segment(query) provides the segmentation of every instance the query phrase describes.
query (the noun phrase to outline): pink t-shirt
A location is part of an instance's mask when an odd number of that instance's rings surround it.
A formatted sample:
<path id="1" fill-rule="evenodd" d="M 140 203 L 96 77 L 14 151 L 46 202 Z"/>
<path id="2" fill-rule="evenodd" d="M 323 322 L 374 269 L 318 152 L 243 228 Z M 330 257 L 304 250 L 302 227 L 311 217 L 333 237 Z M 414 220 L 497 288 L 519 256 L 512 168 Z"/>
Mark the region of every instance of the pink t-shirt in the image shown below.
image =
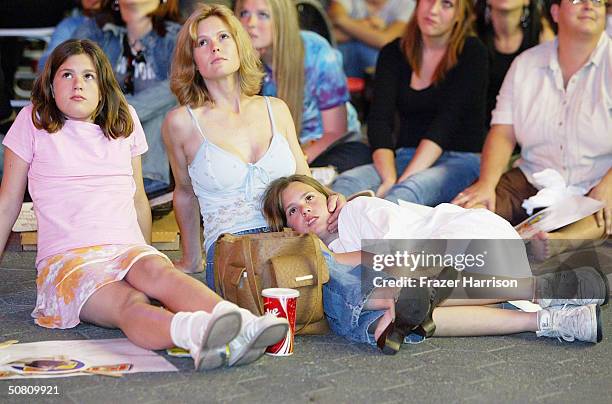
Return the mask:
<path id="1" fill-rule="evenodd" d="M 136 188 L 134 180 L 131 159 L 146 152 L 148 148 L 143 130 L 134 110 L 130 105 L 130 111 L 134 124 L 134 132 L 127 138 L 107 139 L 98 125 L 79 121 L 67 120 L 61 130 L 52 134 L 35 128 L 31 119 L 32 105 L 21 110 L 2 143 L 29 164 L 28 179 L 28 188 L 33 201 L 38 224 L 38 250 L 36 262 L 48 257 L 71 249 L 104 244 L 138 244 L 145 243 L 137 221 L 134 198 Z"/>

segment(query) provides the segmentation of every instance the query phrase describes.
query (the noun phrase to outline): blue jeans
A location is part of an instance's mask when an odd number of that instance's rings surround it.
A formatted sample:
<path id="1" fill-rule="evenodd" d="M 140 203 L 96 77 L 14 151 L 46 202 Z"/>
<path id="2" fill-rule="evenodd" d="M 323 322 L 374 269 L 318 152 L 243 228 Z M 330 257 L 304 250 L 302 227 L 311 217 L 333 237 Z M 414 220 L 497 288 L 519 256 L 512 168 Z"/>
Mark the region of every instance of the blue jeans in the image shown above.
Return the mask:
<path id="1" fill-rule="evenodd" d="M 350 40 L 350 41 L 338 44 L 338 50 L 342 53 L 343 61 L 343 65 L 345 73 L 348 77 L 356 77 L 363 78 L 365 75 L 365 70 L 370 67 L 375 67 L 376 65 L 379 50 L 369 46 L 362 42 L 355 40 Z"/>
<path id="2" fill-rule="evenodd" d="M 169 163 L 165 148 L 161 134 L 161 126 L 167 112 L 177 104 L 176 99 L 170 90 L 167 81 L 163 81 L 153 86 L 143 90 L 134 95 L 129 95 L 126 97 L 129 104 L 133 106 L 142 125 L 146 138 L 148 146 L 148 151 L 142 156 L 142 165 L 143 177 L 152 180 L 158 181 L 166 184 L 170 184 L 170 176 Z"/>
<path id="3" fill-rule="evenodd" d="M 374 271 L 362 265 L 354 267 L 340 264 L 327 252 L 322 251 L 328 267 L 330 275 L 330 281 L 323 285 L 323 300 L 324 308 L 331 330 L 335 333 L 353 341 L 372 345 L 376 344 L 374 336 L 369 327 L 374 323 L 384 314 L 384 310 L 365 310 L 364 306 L 374 290 L 373 279 L 376 275 L 388 278 L 384 273 Z M 421 342 L 423 338 L 415 334 L 410 334 L 405 338 L 404 343 L 416 343 Z"/>
<path id="4" fill-rule="evenodd" d="M 428 206 L 433 206 L 450 201 L 461 191 L 473 183 L 479 177 L 480 155 L 476 153 L 445 151 L 431 167 L 416 174 L 393 186 L 384 199 L 397 203 L 399 199 Z M 369 164 L 349 170 L 338 176 L 332 185 L 332 189 L 347 196 L 360 191 L 369 189 L 375 191 L 381 185 L 381 180 L 373 164 Z M 396 151 L 395 161 L 398 177 L 402 173 L 414 155 L 416 148 L 401 148 Z"/>

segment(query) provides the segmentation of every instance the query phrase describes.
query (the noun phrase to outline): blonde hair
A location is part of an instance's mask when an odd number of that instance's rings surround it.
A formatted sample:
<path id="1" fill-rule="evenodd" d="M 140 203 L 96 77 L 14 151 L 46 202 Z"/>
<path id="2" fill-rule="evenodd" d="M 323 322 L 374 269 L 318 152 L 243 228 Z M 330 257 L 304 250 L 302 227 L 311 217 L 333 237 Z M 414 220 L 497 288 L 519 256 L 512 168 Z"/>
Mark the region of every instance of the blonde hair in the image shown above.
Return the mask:
<path id="1" fill-rule="evenodd" d="M 53 94 L 52 85 L 55 75 L 63 63 L 71 56 L 84 54 L 90 58 L 96 71 L 100 100 L 92 116 L 93 122 L 99 126 L 107 138 L 114 139 L 121 137 L 129 137 L 134 129 L 134 123 L 125 98 L 115 78 L 110 62 L 100 47 L 92 41 L 88 40 L 69 39 L 57 46 L 48 58 L 42 72 L 35 81 L 31 96 L 32 106 L 32 119 L 34 126 L 38 129 L 43 129 L 49 133 L 55 133 L 62 128 L 66 120 L 63 112 L 58 108 Z"/>
<path id="2" fill-rule="evenodd" d="M 203 105 L 212 100 L 203 78 L 199 73 L 194 58 L 194 51 L 197 41 L 197 27 L 200 22 L 212 16 L 220 18 L 228 28 L 236 44 L 240 61 L 240 65 L 237 73 L 241 91 L 245 95 L 249 96 L 258 94 L 264 74 L 261 63 L 248 35 L 237 18 L 233 15 L 232 11 L 225 6 L 217 4 L 202 4 L 189 16 L 178 35 L 173 57 L 170 78 L 170 87 L 181 105 L 188 105 L 195 108 Z"/>
<path id="3" fill-rule="evenodd" d="M 327 198 L 331 195 L 330 191 L 314 178 L 305 175 L 297 174 L 285 177 L 281 177 L 271 182 L 265 192 L 262 199 L 262 210 L 269 227 L 274 231 L 281 231 L 287 224 L 287 220 L 284 208 L 282 205 L 282 194 L 289 185 L 294 182 L 299 182 L 310 186 L 322 194 Z"/>
<path id="4" fill-rule="evenodd" d="M 472 0 L 456 0 L 456 8 L 453 25 L 449 39 L 446 52 L 436 68 L 432 80 L 433 84 L 440 82 L 445 76 L 445 74 L 457 64 L 458 58 L 462 51 L 467 37 L 475 35 L 473 26 L 475 18 L 473 10 Z M 423 45 L 422 34 L 418 25 L 417 17 L 419 4 L 421 0 L 417 0 L 417 4 L 410 20 L 407 25 L 401 40 L 401 47 L 413 71 L 418 75 L 421 69 L 423 54 Z"/>
<path id="5" fill-rule="evenodd" d="M 277 89 L 277 97 L 282 99 L 289 107 L 298 135 L 301 131 L 304 91 L 305 72 L 304 67 L 304 45 L 301 37 L 296 6 L 292 0 L 267 0 L 271 13 L 273 28 L 273 40 L 272 44 L 273 58 L 273 74 Z M 242 1 L 238 0 L 236 4 L 236 11 L 241 5 Z"/>

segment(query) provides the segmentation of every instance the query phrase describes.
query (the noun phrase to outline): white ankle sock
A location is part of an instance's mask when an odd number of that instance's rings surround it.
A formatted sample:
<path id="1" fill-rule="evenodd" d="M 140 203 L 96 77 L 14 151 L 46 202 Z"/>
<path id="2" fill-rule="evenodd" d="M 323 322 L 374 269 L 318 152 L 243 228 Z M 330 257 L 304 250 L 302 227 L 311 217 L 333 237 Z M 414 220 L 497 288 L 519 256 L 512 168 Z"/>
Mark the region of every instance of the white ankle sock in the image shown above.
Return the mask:
<path id="1" fill-rule="evenodd" d="M 205 328 L 206 324 L 210 319 L 211 315 L 203 311 L 198 311 L 196 312 L 179 312 L 174 315 L 171 322 L 171 337 L 174 344 L 179 347 L 190 350 L 199 343 L 202 333 Z"/>

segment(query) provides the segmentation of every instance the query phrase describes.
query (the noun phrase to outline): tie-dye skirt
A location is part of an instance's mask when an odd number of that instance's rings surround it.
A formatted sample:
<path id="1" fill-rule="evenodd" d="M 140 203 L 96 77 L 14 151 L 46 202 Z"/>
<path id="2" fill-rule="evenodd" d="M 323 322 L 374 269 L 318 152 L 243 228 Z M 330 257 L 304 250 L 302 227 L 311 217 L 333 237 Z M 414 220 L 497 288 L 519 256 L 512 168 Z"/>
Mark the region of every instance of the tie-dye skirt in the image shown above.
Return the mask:
<path id="1" fill-rule="evenodd" d="M 97 290 L 110 283 L 122 280 L 137 260 L 149 255 L 158 255 L 168 259 L 167 256 L 149 245 L 104 245 L 75 249 L 45 258 L 37 266 L 37 299 L 36 306 L 32 314 L 37 324 L 47 328 L 72 328 L 80 323 L 80 312 L 87 299 Z"/>

